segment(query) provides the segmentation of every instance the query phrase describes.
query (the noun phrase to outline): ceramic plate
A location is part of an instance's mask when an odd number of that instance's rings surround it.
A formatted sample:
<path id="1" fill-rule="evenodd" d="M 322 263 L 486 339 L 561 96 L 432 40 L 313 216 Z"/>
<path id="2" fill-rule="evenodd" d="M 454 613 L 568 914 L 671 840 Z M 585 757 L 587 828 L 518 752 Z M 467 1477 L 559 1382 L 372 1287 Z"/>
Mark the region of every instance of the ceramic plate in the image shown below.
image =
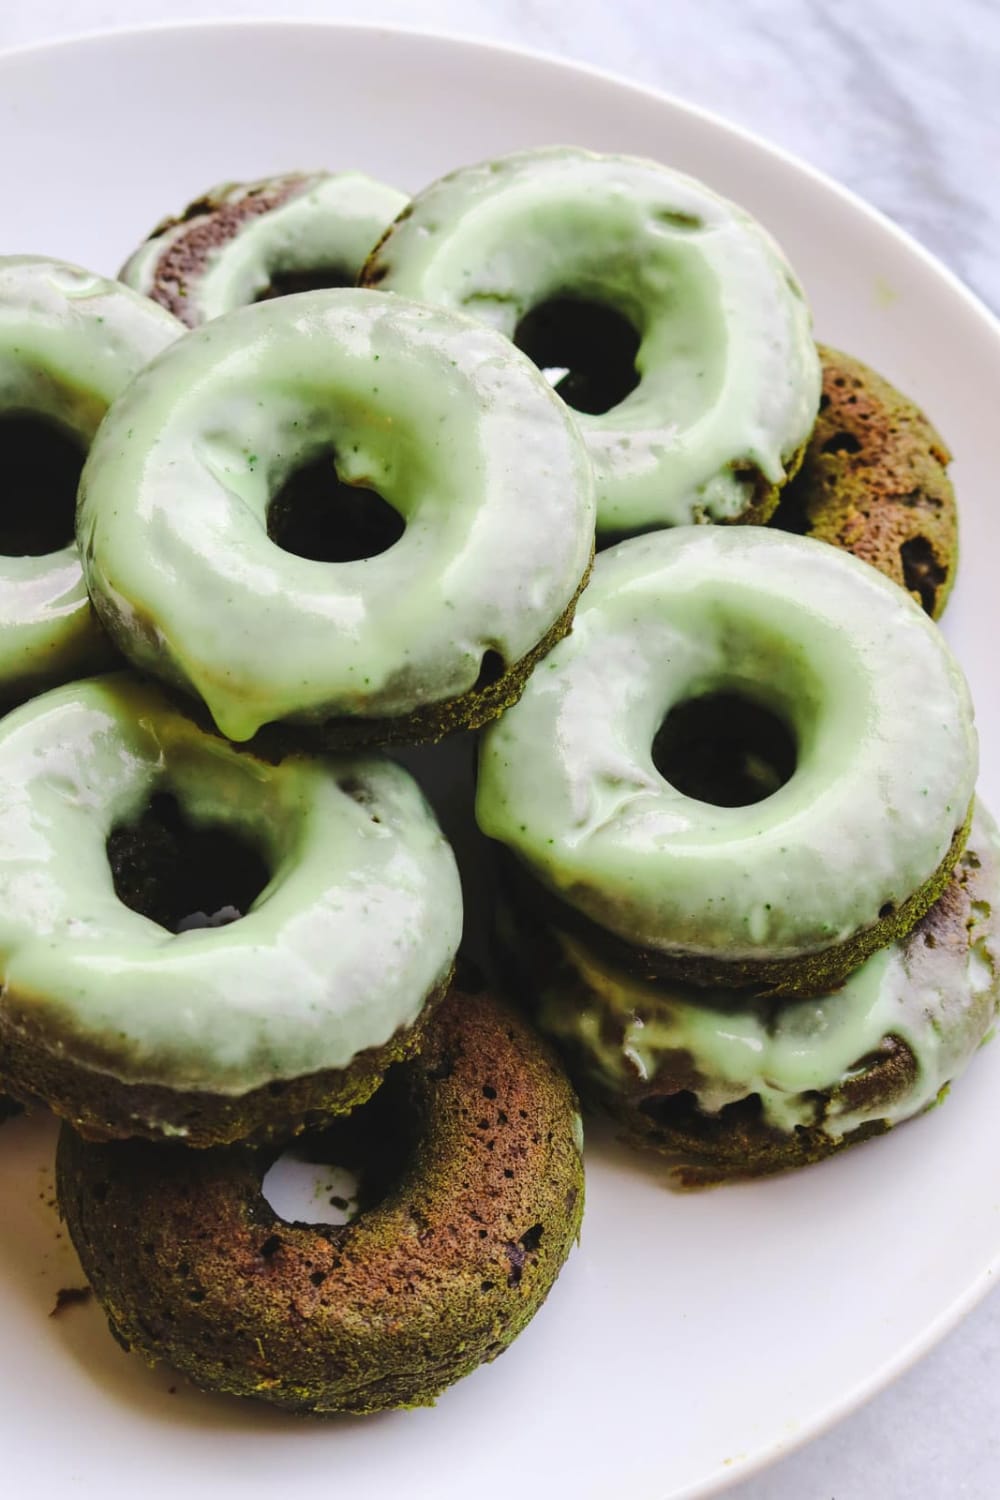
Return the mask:
<path id="1" fill-rule="evenodd" d="M 57 1290 L 82 1281 L 52 1208 L 51 1127 L 44 1119 L 5 1125 L 0 1138 L 0 1455 L 8 1493 L 175 1500 L 178 1495 L 246 1500 L 294 1491 L 454 1500 L 573 1495 L 578 1500 L 662 1500 L 711 1494 L 814 1434 L 904 1369 L 984 1294 L 1000 1261 L 1000 1199 L 994 1166 L 1000 1149 L 1000 1044 L 986 1049 L 941 1110 L 840 1159 L 784 1179 L 692 1196 L 672 1194 L 660 1169 L 591 1131 L 584 1235 L 545 1308 L 509 1352 L 447 1393 L 434 1408 L 364 1420 L 300 1422 L 258 1407 L 207 1398 L 119 1351 L 94 1305 L 69 1306 L 50 1320 Z M 998 808 L 995 561 L 1000 552 L 995 445 L 1000 338 L 988 315 L 939 265 L 873 211 L 803 166 L 697 110 L 588 71 L 479 44 L 379 30 L 250 24 L 128 33 L 9 55 L 0 61 L 0 136 L 4 141 L 0 251 L 60 255 L 111 274 L 154 222 L 216 181 L 319 165 L 359 167 L 412 190 L 458 163 L 556 141 L 656 156 L 746 203 L 782 241 L 813 299 L 818 334 L 874 363 L 925 405 L 953 448 L 963 524 L 963 564 L 946 625 L 972 680 L 983 738 L 985 792 Z"/>

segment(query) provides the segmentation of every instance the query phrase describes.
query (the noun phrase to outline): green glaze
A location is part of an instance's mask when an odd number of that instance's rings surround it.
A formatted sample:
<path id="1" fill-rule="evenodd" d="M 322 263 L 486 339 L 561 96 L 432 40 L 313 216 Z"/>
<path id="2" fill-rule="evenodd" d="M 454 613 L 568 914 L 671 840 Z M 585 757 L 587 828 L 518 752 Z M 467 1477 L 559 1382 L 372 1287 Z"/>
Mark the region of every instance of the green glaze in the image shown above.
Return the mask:
<path id="1" fill-rule="evenodd" d="M 266 292 L 273 277 L 333 270 L 349 282 L 356 280 L 366 257 L 387 226 L 406 207 L 406 195 L 359 172 L 325 173 L 291 174 L 250 183 L 226 184 L 209 191 L 180 218 L 163 226 L 135 252 L 120 272 L 121 280 L 146 296 L 162 297 L 162 277 L 182 305 L 175 309 L 191 327 L 257 300 Z M 182 285 L 176 285 L 171 264 L 182 255 L 191 268 Z M 264 202 L 274 204 L 260 212 L 253 209 Z M 219 221 L 218 234 L 211 227 L 212 219 Z"/>
<path id="2" fill-rule="evenodd" d="M 666 954 L 709 955 L 729 961 L 795 959 L 845 943 L 934 879 L 962 827 L 974 788 L 978 752 L 967 685 L 944 640 L 912 599 L 861 562 L 820 542 L 756 528 L 690 527 L 627 541 L 601 555 L 579 604 L 573 632 L 535 669 L 521 700 L 484 738 L 476 813 L 483 832 L 505 843 L 562 899 L 632 945 Z M 718 689 L 737 692 L 773 710 L 788 724 L 798 745 L 795 771 L 776 792 L 751 806 L 719 807 L 681 795 L 653 766 L 653 739 L 672 706 Z"/>
<path id="3" fill-rule="evenodd" d="M 165 311 L 126 288 L 69 264 L 33 256 L 0 257 L 0 414 L 30 414 L 46 418 L 89 445 L 106 410 L 139 369 L 183 332 L 182 325 Z M 109 648 L 88 600 L 75 544 L 42 556 L 0 557 L 0 699 L 7 700 L 107 665 Z"/>
<path id="4" fill-rule="evenodd" d="M 201 695 L 223 734 L 244 741 L 270 720 L 322 721 L 331 717 L 391 718 L 464 694 L 475 685 L 486 650 L 497 651 L 508 666 L 524 658 L 568 608 L 587 566 L 593 542 L 594 509 L 591 468 L 573 423 L 538 371 L 500 336 L 458 315 L 362 290 L 310 292 L 242 309 L 195 331 L 151 367 L 110 414 L 83 470 L 78 524 L 89 589 L 110 632 L 136 663 Z M 381 555 L 355 563 L 320 563 L 281 551 L 266 532 L 267 505 L 290 473 L 333 449 L 342 480 L 375 488 L 407 521 L 403 537 Z"/>
<path id="5" fill-rule="evenodd" d="M 461 892 L 454 858 L 416 784 L 402 768 L 374 757 L 324 760 L 292 754 L 273 766 L 199 729 L 153 687 L 122 673 L 56 690 L 12 713 L 0 725 L 0 959 L 3 969 L 0 1036 L 30 1034 L 35 1043 L 121 1081 L 230 1094 L 347 1065 L 364 1049 L 380 1046 L 416 1019 L 429 992 L 448 974 L 463 922 Z M 115 892 L 105 844 L 112 827 L 135 820 L 157 791 L 171 791 L 192 823 L 230 826 L 260 847 L 272 877 L 244 917 L 225 926 L 173 934 L 122 904 Z"/>
<path id="6" fill-rule="evenodd" d="M 419 194 L 373 255 L 363 275 L 367 284 L 467 312 L 512 338 L 524 314 L 550 298 L 570 296 L 612 306 L 630 322 L 642 338 L 636 361 L 640 384 L 624 400 L 603 415 L 576 414 L 598 475 L 598 531 L 617 535 L 695 521 L 730 521 L 777 502 L 777 491 L 796 466 L 816 415 L 821 375 L 803 294 L 776 244 L 750 216 L 694 180 L 652 161 L 552 147 L 520 153 L 452 173 Z"/>
<path id="7" fill-rule="evenodd" d="M 538 1022 L 554 1039 L 571 1043 L 603 1091 L 625 1091 L 654 1081 L 662 1069 L 676 1074 L 679 1056 L 685 1057 L 699 1108 L 708 1116 L 752 1095 L 759 1096 L 767 1125 L 786 1134 L 817 1123 L 818 1096 L 824 1096 L 822 1129 L 836 1140 L 873 1121 L 894 1125 L 928 1107 L 969 1062 L 994 1020 L 1000 995 L 1000 837 L 991 816 L 977 804 L 969 846 L 978 867 L 981 858 L 989 879 L 979 882 L 961 948 L 949 942 L 927 943 L 923 929 L 870 957 L 834 994 L 805 1000 L 775 1001 L 675 984 L 648 984 L 624 973 L 579 938 L 551 929 L 558 959 L 549 973 L 536 975 Z M 845 1088 L 892 1037 L 904 1043 L 916 1064 L 908 1088 L 889 1099 Z"/>

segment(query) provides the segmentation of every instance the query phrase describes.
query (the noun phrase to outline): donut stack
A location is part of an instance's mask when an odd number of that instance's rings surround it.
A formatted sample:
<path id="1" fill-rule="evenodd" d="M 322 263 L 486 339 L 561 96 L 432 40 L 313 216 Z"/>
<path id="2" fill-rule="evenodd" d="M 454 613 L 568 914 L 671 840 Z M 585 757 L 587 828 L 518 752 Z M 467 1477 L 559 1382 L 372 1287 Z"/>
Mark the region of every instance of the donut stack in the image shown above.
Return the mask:
<path id="1" fill-rule="evenodd" d="M 113 283 L 55 261 L 0 259 L 0 410 L 34 477 L 44 427 L 52 479 L 72 473 L 76 520 L 54 544 L 39 506 L 29 543 L 0 565 L 0 686 L 12 711 L 0 723 L 0 1084 L 19 1102 L 42 1101 L 60 1116 L 59 1202 L 116 1338 L 206 1387 L 300 1410 L 366 1412 L 424 1402 L 507 1346 L 546 1297 L 578 1233 L 584 1199 L 575 1094 L 546 1042 L 459 953 L 464 909 L 457 861 L 414 777 L 382 752 L 481 728 L 478 825 L 502 849 L 494 924 L 506 987 L 551 1037 L 584 1095 L 702 1181 L 809 1162 L 925 1109 L 966 1062 L 996 1013 L 997 830 L 973 800 L 977 751 L 965 681 L 934 625 L 954 573 L 954 511 L 943 446 L 920 413 L 864 366 L 814 344 L 802 290 L 771 238 L 744 212 L 695 181 L 651 162 L 564 149 L 523 153 L 434 182 L 413 201 L 359 174 L 302 173 L 215 189 L 154 231 Z M 270 1205 L 263 1178 L 291 1141 L 303 1152 L 361 1173 L 354 1216 L 340 1224 L 291 1222 Z"/>

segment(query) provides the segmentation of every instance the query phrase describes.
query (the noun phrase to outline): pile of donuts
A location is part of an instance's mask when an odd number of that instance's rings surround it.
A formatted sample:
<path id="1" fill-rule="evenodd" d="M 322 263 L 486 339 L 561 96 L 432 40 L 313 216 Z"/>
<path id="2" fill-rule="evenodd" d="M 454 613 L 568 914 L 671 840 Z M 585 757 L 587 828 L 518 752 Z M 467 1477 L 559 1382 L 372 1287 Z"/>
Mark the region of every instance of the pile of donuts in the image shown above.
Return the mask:
<path id="1" fill-rule="evenodd" d="M 215 189 L 157 228 L 113 280 L 40 257 L 0 257 L 0 428 L 10 493 L 0 544 L 0 1081 L 7 1109 L 44 1104 L 59 1117 L 58 1200 L 84 1268 L 118 1342 L 208 1388 L 302 1411 L 361 1413 L 422 1403 L 507 1347 L 545 1299 L 580 1231 L 584 1188 L 578 1095 L 690 1185 L 801 1167 L 923 1112 L 940 1099 L 991 1029 L 998 1005 L 998 831 L 974 795 L 978 754 L 967 685 L 936 624 L 956 570 L 956 515 L 944 444 L 914 404 L 855 358 L 815 345 L 805 296 L 781 251 L 754 218 L 694 180 L 653 162 L 559 147 L 456 170 L 412 199 L 357 173 L 304 173 Z M 487 977 L 464 955 L 461 871 L 428 800 L 395 751 L 476 731 L 478 852 L 494 866 Z M 270 1205 L 263 1179 L 293 1141 L 298 1153 L 357 1173 L 357 1198 L 343 1223 L 290 1221 Z"/>

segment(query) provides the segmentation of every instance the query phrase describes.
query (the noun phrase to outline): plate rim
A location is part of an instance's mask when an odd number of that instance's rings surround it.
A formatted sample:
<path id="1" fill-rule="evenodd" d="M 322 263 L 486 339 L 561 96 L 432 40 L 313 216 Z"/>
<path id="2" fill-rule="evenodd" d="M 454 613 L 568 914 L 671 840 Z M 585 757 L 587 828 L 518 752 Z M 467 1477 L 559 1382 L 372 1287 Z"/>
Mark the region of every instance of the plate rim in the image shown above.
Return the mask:
<path id="1" fill-rule="evenodd" d="M 387 36 L 401 43 L 418 42 L 505 56 L 512 62 L 525 61 L 558 70 L 562 75 L 613 87 L 693 119 L 724 137 L 745 144 L 812 182 L 891 239 L 955 294 L 1000 349 L 1000 314 L 908 230 L 853 189 L 782 145 L 710 108 L 617 71 L 542 48 L 457 29 L 388 21 L 366 22 L 333 18 L 257 16 L 209 17 L 86 28 L 32 42 L 0 47 L 0 93 L 9 71 L 22 64 L 44 64 L 49 55 L 167 36 L 191 40 L 207 34 L 240 33 L 259 37 L 280 32 L 300 38 L 310 33 L 349 33 L 361 40 Z M 731 1474 L 716 1473 L 704 1480 L 661 1495 L 660 1500 L 709 1500 L 756 1476 L 827 1433 L 911 1369 L 983 1301 L 1000 1276 L 1000 1245 L 988 1265 L 917 1333 L 863 1379 L 790 1436 L 766 1443 L 740 1460 Z"/>

